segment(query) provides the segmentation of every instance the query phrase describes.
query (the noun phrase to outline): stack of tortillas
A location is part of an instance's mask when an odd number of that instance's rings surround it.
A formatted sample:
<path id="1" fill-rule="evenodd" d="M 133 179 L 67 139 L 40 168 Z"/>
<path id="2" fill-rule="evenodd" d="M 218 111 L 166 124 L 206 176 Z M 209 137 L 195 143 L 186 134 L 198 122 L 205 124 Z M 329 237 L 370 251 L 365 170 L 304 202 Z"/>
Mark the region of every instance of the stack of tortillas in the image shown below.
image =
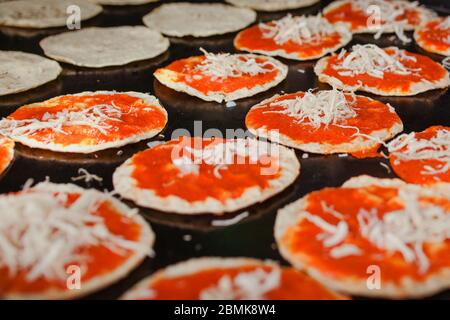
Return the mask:
<path id="1" fill-rule="evenodd" d="M 94 27 L 60 34 L 43 39 L 40 44 L 46 55 L 56 60 L 79 66 L 97 68 L 103 67 L 124 65 L 132 62 L 154 58 L 167 50 L 169 46 L 169 41 L 156 31 L 147 28 L 143 26 L 123 26 L 119 27 L 101 28 Z"/>
<path id="2" fill-rule="evenodd" d="M 57 78 L 62 70 L 58 63 L 42 57 L 38 55 L 16 51 L 0 51 L 0 96 L 21 92 L 40 86 Z"/>
<path id="3" fill-rule="evenodd" d="M 187 3 L 178 3 L 164 4 L 143 17 L 144 24 L 153 29 L 158 30 L 165 35 L 177 37 L 191 36 L 198 37 L 205 37 L 224 34 L 234 32 L 242 29 L 254 22 L 256 18 L 256 14 L 253 10 L 245 8 L 237 8 L 232 6 L 216 3 L 205 3 L 201 4 Z"/>
<path id="4" fill-rule="evenodd" d="M 45 28 L 66 26 L 69 16 L 68 9 L 73 8 L 75 13 L 79 12 L 81 16 L 81 20 L 87 20 L 97 15 L 102 11 L 102 7 L 85 0 L 42 0 L 36 1 L 18 0 L 16 1 L 9 1 L 0 4 L 0 25 L 29 28 Z"/>

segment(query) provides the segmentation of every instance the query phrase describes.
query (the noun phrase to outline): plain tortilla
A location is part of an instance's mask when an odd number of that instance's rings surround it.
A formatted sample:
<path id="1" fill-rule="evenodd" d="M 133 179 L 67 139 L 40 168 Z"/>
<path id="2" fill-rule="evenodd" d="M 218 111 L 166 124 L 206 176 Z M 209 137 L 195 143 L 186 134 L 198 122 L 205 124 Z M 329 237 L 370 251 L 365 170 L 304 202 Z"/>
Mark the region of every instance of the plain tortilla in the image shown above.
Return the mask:
<path id="1" fill-rule="evenodd" d="M 56 60 L 79 66 L 95 68 L 123 65 L 136 61 L 151 59 L 161 54 L 167 50 L 170 45 L 168 39 L 164 37 L 156 31 L 147 28 L 143 26 L 120 26 L 122 27 L 100 28 L 94 27 L 72 32 L 67 32 L 43 39 L 40 44 L 46 55 Z"/>
<path id="2" fill-rule="evenodd" d="M 158 30 L 165 35 L 177 37 L 191 36 L 198 37 L 205 37 L 224 34 L 240 30 L 248 26 L 256 20 L 256 12 L 250 9 L 244 8 L 240 8 L 218 3 L 204 3 L 200 4 L 188 3 L 173 3 L 162 5 L 143 17 L 144 24 L 153 29 Z"/>
<path id="3" fill-rule="evenodd" d="M 140 5 L 157 2 L 160 0 L 88 0 L 90 1 L 98 4 L 105 5 L 119 6 L 132 5 Z"/>
<path id="4" fill-rule="evenodd" d="M 58 63 L 38 55 L 16 51 L 0 51 L 0 96 L 21 92 L 37 87 L 56 79 L 62 70 Z"/>
<path id="5" fill-rule="evenodd" d="M 245 7 L 260 11 L 266 11 L 270 12 L 275 11 L 279 11 L 292 9 L 296 9 L 305 7 L 310 6 L 319 2 L 321 0 L 275 0 L 277 1 L 271 0 L 225 0 L 229 3 L 239 7 Z"/>
<path id="6" fill-rule="evenodd" d="M 81 20 L 87 20 L 97 15 L 102 11 L 102 7 L 100 6 L 85 0 L 42 0 L 36 1 L 18 0 L 16 1 L 8 1 L 0 4 L 0 25 L 15 27 L 34 28 L 45 28 L 66 26 L 68 18 L 70 17 L 71 13 L 67 13 L 68 7 L 73 6 L 77 6 L 80 8 Z"/>

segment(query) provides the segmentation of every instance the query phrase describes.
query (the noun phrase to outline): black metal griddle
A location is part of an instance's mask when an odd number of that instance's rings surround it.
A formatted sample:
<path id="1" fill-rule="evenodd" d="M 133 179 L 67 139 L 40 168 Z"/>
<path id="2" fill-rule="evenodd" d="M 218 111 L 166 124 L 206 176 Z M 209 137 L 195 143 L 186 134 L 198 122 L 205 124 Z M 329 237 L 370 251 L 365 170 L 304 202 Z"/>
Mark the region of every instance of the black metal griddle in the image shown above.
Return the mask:
<path id="1" fill-rule="evenodd" d="M 151 224 L 156 234 L 155 257 L 147 260 L 125 279 L 110 287 L 87 297 L 93 299 L 114 299 L 138 281 L 161 267 L 193 257 L 208 256 L 242 256 L 276 260 L 285 263 L 277 251 L 273 236 L 273 226 L 278 209 L 312 191 L 327 187 L 338 186 L 351 177 L 363 174 L 387 178 L 396 176 L 379 164 L 388 162 L 382 158 L 360 159 L 347 157 L 312 155 L 302 160 L 302 152 L 296 151 L 301 163 L 301 174 L 295 183 L 280 194 L 262 203 L 226 216 L 226 220 L 244 211 L 249 211 L 249 217 L 235 225 L 220 228 L 211 226 L 211 221 L 219 218 L 208 215 L 189 217 L 140 208 L 140 212 Z M 48 99 L 55 96 L 85 91 L 108 90 L 149 92 L 157 96 L 169 113 L 169 122 L 162 135 L 151 140 L 169 140 L 174 129 L 185 128 L 192 132 L 195 120 L 202 120 L 203 130 L 216 127 L 225 134 L 225 129 L 245 129 L 244 117 L 251 106 L 276 93 L 330 87 L 319 83 L 313 72 L 314 62 L 298 62 L 279 59 L 290 67 L 288 78 L 278 86 L 264 93 L 237 101 L 236 107 L 227 107 L 223 104 L 209 103 L 172 90 L 158 83 L 152 75 L 155 69 L 177 59 L 200 54 L 199 46 L 213 52 L 235 52 L 232 42 L 235 34 L 200 39 L 190 38 L 171 38 L 170 50 L 155 59 L 128 64 L 124 66 L 98 69 L 81 68 L 62 63 L 64 71 L 58 79 L 48 84 L 24 93 L 0 97 L 0 117 L 6 116 L 22 105 Z M 112 150 L 108 150 L 90 155 L 62 154 L 32 149 L 17 144 L 15 158 L 11 167 L 0 179 L 0 193 L 18 191 L 29 178 L 33 178 L 36 182 L 44 180 L 48 176 L 54 183 L 70 183 L 81 167 L 104 178 L 103 183 L 92 182 L 89 186 L 80 181 L 79 186 L 112 190 L 112 174 L 117 167 L 135 153 L 146 148 L 147 141 Z M 412 97 L 380 97 L 368 95 L 394 106 L 405 125 L 405 132 L 420 131 L 432 125 L 450 125 L 450 93 L 445 90 L 436 90 Z M 38 44 L 43 37 L 67 31 L 63 28 L 37 30 L 0 27 L 0 50 L 17 50 L 44 55 Z M 159 4 L 138 6 L 106 7 L 101 15 L 82 23 L 83 27 L 98 26 L 141 25 L 141 18 Z M 438 61 L 444 57 L 425 53 L 414 44 L 403 45 L 398 39 L 389 35 L 375 41 L 371 35 L 356 35 L 348 47 L 356 43 L 375 43 L 381 46 L 395 45 L 414 52 L 424 53 Z M 283 17 L 287 12 L 273 13 L 259 13 L 258 20 L 265 21 Z M 317 13 L 322 5 L 316 5 L 305 9 L 288 11 L 296 15 Z M 446 0 L 438 1 L 433 0 L 433 8 L 445 9 Z M 450 298 L 450 290 L 434 297 L 439 298 Z M 305 70 L 304 74 L 297 69 Z"/>

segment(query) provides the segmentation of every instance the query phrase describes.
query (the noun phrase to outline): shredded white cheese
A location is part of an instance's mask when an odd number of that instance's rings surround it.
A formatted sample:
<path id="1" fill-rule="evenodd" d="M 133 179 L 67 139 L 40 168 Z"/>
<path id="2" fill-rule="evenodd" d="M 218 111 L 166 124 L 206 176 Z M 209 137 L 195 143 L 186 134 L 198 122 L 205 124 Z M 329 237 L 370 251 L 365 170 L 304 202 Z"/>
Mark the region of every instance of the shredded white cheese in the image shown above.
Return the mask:
<path id="1" fill-rule="evenodd" d="M 237 106 L 236 102 L 232 101 L 228 101 L 226 104 L 227 109 L 228 108 L 232 108 Z"/>
<path id="2" fill-rule="evenodd" d="M 250 56 L 225 53 L 216 54 L 210 53 L 201 48 L 200 50 L 204 53 L 205 59 L 194 68 L 203 74 L 210 77 L 214 80 L 220 80 L 228 78 L 236 78 L 244 75 L 257 76 L 255 75 L 272 72 L 276 66 L 271 61 L 267 60 L 263 62 L 257 62 L 255 57 Z"/>
<path id="3" fill-rule="evenodd" d="M 435 135 L 429 139 L 418 139 L 415 133 L 403 134 L 399 136 L 388 144 L 388 149 L 390 153 L 394 155 L 399 159 L 403 161 L 420 160 L 436 160 L 440 162 L 439 164 L 432 166 L 428 165 L 424 165 L 421 173 L 424 174 L 434 175 L 444 173 L 450 170 L 450 130 L 443 128 L 436 131 Z"/>
<path id="4" fill-rule="evenodd" d="M 367 44 L 363 45 L 357 44 L 352 47 L 351 52 L 347 53 L 344 48 L 340 53 L 338 57 L 340 62 L 332 66 L 341 76 L 353 76 L 361 74 L 367 74 L 374 77 L 382 79 L 384 78 L 384 73 L 389 72 L 400 75 L 405 75 L 416 74 L 422 69 L 418 68 L 410 68 L 405 66 L 402 62 L 409 61 L 416 61 L 415 57 L 407 54 L 405 50 L 392 47 L 393 53 L 388 53 L 383 49 L 373 44 Z"/>
<path id="5" fill-rule="evenodd" d="M 172 162 L 178 169 L 180 171 L 178 176 L 182 177 L 190 174 L 199 175 L 200 170 L 200 166 L 199 164 L 195 164 L 191 158 L 186 156 L 182 156 L 184 157 L 172 159 Z"/>
<path id="6" fill-rule="evenodd" d="M 353 8 L 362 11 L 366 14 L 370 13 L 379 15 L 378 18 L 380 23 L 369 27 L 376 28 L 377 32 L 374 37 L 375 39 L 379 39 L 381 35 L 389 29 L 393 29 L 400 40 L 407 43 L 411 41 L 405 34 L 405 27 L 409 25 L 408 19 L 399 19 L 400 16 L 404 15 L 406 10 L 418 10 L 418 2 L 401 1 L 371 0 L 352 0 L 352 4 Z M 374 7 L 377 8 L 377 12 L 372 11 Z"/>
<path id="7" fill-rule="evenodd" d="M 339 259 L 350 256 L 360 255 L 362 254 L 362 250 L 358 247 L 352 244 L 342 244 L 342 245 L 334 247 L 330 252 L 330 256 L 335 259 Z"/>
<path id="8" fill-rule="evenodd" d="M 273 110 L 263 112 L 265 113 L 280 113 L 285 114 L 296 119 L 296 123 L 305 123 L 317 128 L 323 125 L 325 127 L 331 124 L 335 125 L 343 122 L 347 119 L 352 118 L 357 116 L 355 109 L 356 96 L 352 93 L 344 93 L 333 88 L 333 90 L 324 90 L 316 92 L 309 91 L 305 93 L 303 97 L 297 97 L 294 99 L 288 99 L 272 102 L 270 106 L 282 107 L 282 110 Z"/>
<path id="9" fill-rule="evenodd" d="M 221 171 L 229 169 L 227 165 L 230 165 L 248 158 L 248 162 L 256 164 L 261 157 L 277 152 L 271 149 L 267 150 L 263 146 L 274 148 L 268 144 L 260 144 L 256 139 L 237 139 L 216 143 L 214 142 L 203 148 L 196 148 L 195 146 L 183 145 L 181 150 L 177 149 L 172 156 L 172 163 L 180 170 L 180 176 L 191 174 L 199 175 L 200 169 L 200 165 L 205 164 L 213 166 L 213 175 L 220 180 L 222 177 Z M 237 157 L 242 160 L 236 160 Z"/>
<path id="10" fill-rule="evenodd" d="M 238 215 L 231 219 L 223 220 L 213 220 L 211 223 L 212 226 L 217 226 L 219 227 L 224 226 L 228 226 L 233 225 L 241 221 L 249 216 L 249 212 L 247 211 L 244 212 Z"/>
<path id="11" fill-rule="evenodd" d="M 439 28 L 437 29 L 445 30 L 449 30 L 450 28 L 450 16 L 447 16 L 443 21 L 439 23 L 437 27 Z"/>
<path id="12" fill-rule="evenodd" d="M 289 41 L 299 44 L 305 44 L 303 43 L 314 44 L 320 43 L 321 39 L 337 32 L 336 28 L 320 15 L 314 16 L 293 16 L 289 14 L 284 18 L 266 23 L 259 23 L 259 29 L 261 30 L 263 38 L 272 39 L 279 45 L 282 45 Z"/>
<path id="13" fill-rule="evenodd" d="M 445 58 L 442 61 L 442 65 L 448 70 L 450 70 L 450 56 Z"/>
<path id="14" fill-rule="evenodd" d="M 430 262 L 424 251 L 423 246 L 426 243 L 439 243 L 450 238 L 450 214 L 441 207 L 433 204 L 420 201 L 421 194 L 420 187 L 409 185 L 398 189 L 398 200 L 404 208 L 398 210 L 386 213 L 380 218 L 376 209 L 365 210 L 361 209 L 357 215 L 361 234 L 378 247 L 393 252 L 399 252 L 407 263 L 413 263 L 417 264 L 419 272 L 423 273 L 428 270 Z"/>
<path id="15" fill-rule="evenodd" d="M 233 278 L 227 275 L 223 276 L 216 285 L 203 290 L 200 294 L 200 299 L 203 300 L 263 300 L 268 292 L 275 290 L 280 286 L 281 276 L 281 269 L 275 266 L 270 272 L 259 268 L 248 272 L 241 272 Z"/>
<path id="16" fill-rule="evenodd" d="M 390 167 L 386 164 L 382 162 L 380 162 L 380 165 L 385 168 L 388 173 L 391 173 L 391 171 Z"/>
<path id="17" fill-rule="evenodd" d="M 440 206 L 421 200 L 422 196 L 432 196 L 432 194 L 424 192 L 422 187 L 411 185 L 407 185 L 398 188 L 398 196 L 395 200 L 402 209 L 384 213 L 381 218 L 376 208 L 361 208 L 357 214 L 357 218 L 360 234 L 374 245 L 391 253 L 400 253 L 406 263 L 415 263 L 418 267 L 419 272 L 423 273 L 428 270 L 430 262 L 423 248 L 424 244 L 440 243 L 450 239 L 450 213 Z M 338 224 L 333 224 L 316 215 L 305 212 L 300 213 L 302 217 L 315 225 L 323 231 L 317 238 L 325 248 L 330 248 L 330 257 L 337 259 L 353 255 L 359 255 L 363 252 L 358 246 L 346 242 L 349 232 L 348 225 L 343 215 L 324 203 L 321 204 L 325 212 L 330 214 L 339 219 Z"/>
<path id="18" fill-rule="evenodd" d="M 78 199 L 71 204 L 67 205 L 69 193 L 59 191 L 58 185 L 45 182 L 14 195 L 4 195 L 0 197 L 0 268 L 5 266 L 11 277 L 22 271 L 27 270 L 26 278 L 29 282 L 43 277 L 50 280 L 65 280 L 67 276 L 65 267 L 69 264 L 78 264 L 82 270 L 89 256 L 79 253 L 79 249 L 90 246 L 102 245 L 119 254 L 123 254 L 128 250 L 149 253 L 149 249 L 136 242 L 125 239 L 112 233 L 107 227 L 103 218 L 95 214 L 100 204 L 109 199 L 106 195 L 94 190 L 87 190 L 81 193 Z"/>
<path id="19" fill-rule="evenodd" d="M 25 135 L 30 136 L 34 135 L 43 130 L 50 129 L 55 132 L 63 134 L 70 134 L 63 129 L 68 126 L 87 126 L 97 130 L 101 133 L 106 135 L 113 126 L 109 122 L 121 122 L 122 112 L 112 101 L 111 105 L 107 104 L 96 105 L 76 111 L 68 111 L 71 109 L 65 109 L 56 113 L 45 113 L 40 119 L 36 118 L 30 119 L 16 120 L 9 118 L 5 118 L 0 121 L 0 134 L 12 137 L 17 137 Z"/>
<path id="20" fill-rule="evenodd" d="M 147 143 L 147 147 L 150 149 L 159 145 L 161 145 L 165 143 L 164 141 L 151 141 Z"/>
<path id="21" fill-rule="evenodd" d="M 88 183 L 92 181 L 102 182 L 103 180 L 104 179 L 94 174 L 89 173 L 86 169 L 82 168 L 81 167 L 78 171 L 79 176 L 77 177 L 72 177 L 71 180 L 75 182 L 75 181 L 79 181 L 82 180 L 86 183 Z"/>

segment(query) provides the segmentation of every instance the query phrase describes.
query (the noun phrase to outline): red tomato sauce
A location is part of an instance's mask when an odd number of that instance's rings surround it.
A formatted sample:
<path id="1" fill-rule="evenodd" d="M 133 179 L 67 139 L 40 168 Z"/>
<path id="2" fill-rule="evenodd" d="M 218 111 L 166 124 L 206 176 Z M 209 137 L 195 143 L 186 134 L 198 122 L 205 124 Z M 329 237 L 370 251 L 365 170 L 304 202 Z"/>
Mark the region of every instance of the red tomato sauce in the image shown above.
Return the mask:
<path id="1" fill-rule="evenodd" d="M 320 41 L 300 44 L 290 40 L 281 45 L 276 43 L 272 38 L 264 38 L 262 33 L 258 25 L 256 25 L 245 30 L 238 34 L 235 41 L 236 49 L 253 51 L 257 50 L 270 51 L 282 50 L 289 54 L 296 54 L 298 57 L 306 59 L 322 55 L 326 49 L 334 48 L 340 44 L 342 39 L 341 35 L 337 32 L 321 38 Z"/>
<path id="2" fill-rule="evenodd" d="M 6 140 L 2 143 L 1 137 L 0 140 L 0 174 L 4 173 L 3 172 L 8 166 L 11 160 L 10 152 L 11 146 L 11 142 L 9 142 Z"/>
<path id="3" fill-rule="evenodd" d="M 360 10 L 355 10 L 352 5 L 351 0 L 349 3 L 345 3 L 331 10 L 324 14 L 324 18 L 326 18 L 329 22 L 333 23 L 342 22 L 349 23 L 351 31 L 355 31 L 367 29 L 368 21 L 371 18 L 364 11 Z M 401 15 L 396 18 L 396 21 L 407 20 L 409 24 L 414 25 L 420 24 L 421 21 L 419 12 L 415 10 L 405 10 L 404 14 Z M 382 24 L 386 23 L 382 20 L 382 16 L 380 23 Z"/>
<path id="4" fill-rule="evenodd" d="M 159 197 L 177 196 L 189 202 L 202 201 L 210 197 L 224 202 L 229 199 L 239 198 L 248 189 L 254 187 L 264 189 L 269 186 L 270 180 L 278 178 L 281 172 L 279 168 L 272 174 L 263 175 L 261 170 L 270 166 L 263 161 L 253 161 L 248 157 L 235 158 L 234 162 L 226 165 L 226 169 L 219 170 L 220 178 L 214 174 L 215 164 L 199 163 L 199 174 L 191 173 L 180 176 L 180 170 L 172 161 L 172 153 L 175 147 L 187 146 L 196 146 L 194 139 L 186 138 L 179 140 L 174 140 L 139 153 L 133 157 L 132 162 L 134 169 L 131 177 L 136 181 L 139 188 L 153 190 Z M 199 150 L 208 146 L 224 140 L 218 139 L 202 139 L 195 139 L 200 146 Z M 276 164 L 277 158 L 271 158 L 272 164 Z"/>
<path id="5" fill-rule="evenodd" d="M 450 29 L 441 29 L 437 27 L 444 19 L 437 19 L 426 23 L 425 27 L 417 32 L 418 36 L 418 40 L 422 42 L 425 49 L 429 48 L 430 50 L 437 51 L 445 51 L 449 50 L 450 44 L 446 40 L 450 35 Z"/>
<path id="6" fill-rule="evenodd" d="M 151 284 L 151 289 L 156 295 L 151 299 L 164 300 L 196 300 L 200 298 L 200 295 L 203 290 L 216 286 L 220 279 L 224 276 L 228 276 L 234 279 L 240 272 L 250 272 L 258 269 L 262 269 L 267 272 L 271 271 L 273 267 L 258 265 L 250 265 L 232 268 L 216 268 L 200 271 L 192 274 L 170 278 L 160 278 Z M 334 299 L 338 298 L 337 297 L 315 281 L 302 273 L 290 268 L 283 268 L 281 273 L 280 286 L 272 290 L 265 294 L 265 299 L 281 300 Z"/>

